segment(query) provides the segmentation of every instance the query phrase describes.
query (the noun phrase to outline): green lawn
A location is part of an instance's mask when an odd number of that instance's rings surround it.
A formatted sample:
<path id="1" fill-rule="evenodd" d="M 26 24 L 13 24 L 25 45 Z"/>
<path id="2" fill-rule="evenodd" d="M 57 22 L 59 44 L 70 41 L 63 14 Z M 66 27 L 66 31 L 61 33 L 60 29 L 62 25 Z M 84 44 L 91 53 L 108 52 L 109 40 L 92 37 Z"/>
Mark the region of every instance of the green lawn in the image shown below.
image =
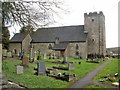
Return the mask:
<path id="1" fill-rule="evenodd" d="M 24 85 L 30 88 L 65 88 L 69 86 L 70 84 L 74 83 L 73 81 L 69 82 L 64 81 L 60 80 L 57 80 L 51 77 L 45 76 L 37 76 L 33 74 L 37 71 L 34 70 L 34 68 L 37 67 L 37 64 L 33 63 L 29 63 L 29 68 L 25 68 L 24 70 L 24 74 L 18 75 L 15 73 L 15 69 L 16 71 L 15 65 L 20 64 L 21 64 L 22 61 L 20 60 L 16 60 L 11 59 L 7 60 L 4 60 L 3 63 L 3 73 L 6 74 L 6 75 L 8 79 L 13 81 L 22 85 Z M 98 63 L 100 64 L 96 63 L 86 63 L 85 59 L 80 60 L 76 59 L 70 57 L 69 59 L 68 57 L 68 61 L 71 61 L 76 62 L 75 67 L 75 69 L 74 70 L 66 71 L 62 70 L 58 70 L 58 72 L 66 72 L 72 74 L 76 74 L 77 78 L 78 79 L 79 79 L 85 75 L 89 72 L 93 70 L 93 69 L 97 67 L 104 62 Z M 48 62 L 44 62 L 46 63 L 46 67 L 52 68 L 52 66 L 57 65 L 63 65 L 63 64 L 56 64 Z M 38 60 L 41 61 L 56 61 L 59 59 L 48 59 L 46 60 Z M 83 64 L 78 64 L 79 61 L 83 62 L 81 63 Z M 63 66 L 67 66 L 67 64 L 64 64 L 65 65 Z M 62 58 L 61 59 L 62 61 Z"/>
<path id="2" fill-rule="evenodd" d="M 85 88 L 106 88 L 106 87 L 95 85 L 90 85 Z"/>
<path id="3" fill-rule="evenodd" d="M 113 58 L 105 67 L 101 70 L 100 71 L 94 79 L 94 81 L 104 84 L 105 84 L 111 85 L 112 83 L 111 81 L 104 79 L 106 78 L 101 78 L 101 77 L 109 74 L 110 76 L 109 77 L 113 78 L 115 73 L 118 73 L 118 59 Z M 118 82 L 118 77 L 117 77 L 114 82 Z M 99 80 L 105 80 L 105 82 L 99 82 Z"/>

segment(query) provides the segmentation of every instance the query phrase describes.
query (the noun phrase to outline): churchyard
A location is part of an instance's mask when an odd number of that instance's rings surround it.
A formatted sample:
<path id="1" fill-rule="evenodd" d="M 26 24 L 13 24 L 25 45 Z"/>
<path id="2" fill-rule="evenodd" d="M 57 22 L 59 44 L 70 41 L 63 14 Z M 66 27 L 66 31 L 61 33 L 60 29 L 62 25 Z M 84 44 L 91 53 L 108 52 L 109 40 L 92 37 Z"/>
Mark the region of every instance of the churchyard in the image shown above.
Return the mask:
<path id="1" fill-rule="evenodd" d="M 90 60 L 89 58 L 88 60 L 84 59 L 69 57 L 61 57 L 54 54 L 52 56 L 50 55 L 42 54 L 34 55 L 34 58 L 33 56 L 28 54 L 22 55 L 22 53 L 20 57 L 19 57 L 15 55 L 12 56 L 12 53 L 8 52 L 7 54 L 5 53 L 4 52 L 3 63 L 3 73 L 6 75 L 7 79 L 14 82 L 27 87 L 30 88 L 66 88 L 73 84 L 74 83 L 78 80 L 83 77 L 89 72 L 96 68 L 107 60 L 108 59 L 101 60 L 103 59 Z M 98 61 L 97 63 L 93 61 Z"/>
<path id="2" fill-rule="evenodd" d="M 100 82 L 98 83 L 109 85 L 113 84 L 115 87 L 115 85 L 118 86 L 118 83 L 117 82 L 119 82 L 119 78 L 118 71 L 119 73 L 118 69 L 119 71 L 118 66 L 118 59 L 116 58 L 111 58 L 114 60 L 112 60 L 101 70 L 99 72 L 95 78 L 94 79 L 95 82 Z M 115 83 L 116 82 L 116 85 Z"/>

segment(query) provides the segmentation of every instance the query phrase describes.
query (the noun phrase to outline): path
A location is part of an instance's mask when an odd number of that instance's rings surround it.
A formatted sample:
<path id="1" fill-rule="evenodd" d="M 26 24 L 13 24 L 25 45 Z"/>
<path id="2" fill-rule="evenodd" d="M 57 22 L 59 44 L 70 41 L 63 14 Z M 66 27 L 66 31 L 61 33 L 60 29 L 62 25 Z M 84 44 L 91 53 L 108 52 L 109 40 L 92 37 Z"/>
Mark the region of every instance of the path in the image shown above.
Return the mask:
<path id="1" fill-rule="evenodd" d="M 92 81 L 93 79 L 99 71 L 100 70 L 105 66 L 106 66 L 106 64 L 111 60 L 107 60 L 106 62 L 101 65 L 91 72 L 90 72 L 85 76 L 79 80 L 73 85 L 69 88 L 84 88 L 89 85 L 95 84 L 99 84 L 97 83 L 95 83 Z M 115 86 L 111 87 L 114 88 L 114 87 Z"/>

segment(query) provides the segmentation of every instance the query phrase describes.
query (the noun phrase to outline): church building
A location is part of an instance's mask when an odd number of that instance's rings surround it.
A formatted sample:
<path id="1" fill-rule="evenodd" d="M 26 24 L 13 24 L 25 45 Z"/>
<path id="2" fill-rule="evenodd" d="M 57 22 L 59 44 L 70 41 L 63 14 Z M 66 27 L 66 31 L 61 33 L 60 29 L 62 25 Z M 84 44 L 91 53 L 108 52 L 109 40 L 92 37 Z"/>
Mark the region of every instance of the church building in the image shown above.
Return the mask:
<path id="1" fill-rule="evenodd" d="M 34 34 L 31 35 L 27 34 L 18 33 L 14 35 L 10 42 L 10 46 L 9 50 L 15 50 L 16 54 L 17 53 L 20 51 L 24 50 L 25 53 L 29 53 L 30 55 L 31 49 L 35 51 L 36 51 L 40 50 L 41 54 L 47 53 L 45 54 L 49 55 L 51 53 L 58 53 L 62 56 L 75 57 L 79 56 L 83 58 L 87 58 L 91 55 L 98 55 L 105 56 L 106 54 L 106 48 L 105 29 L 105 17 L 102 11 L 98 12 L 100 13 L 94 12 L 90 12 L 89 14 L 85 13 L 84 14 L 84 25 L 83 25 L 63 26 L 59 27 L 39 28 Z"/>

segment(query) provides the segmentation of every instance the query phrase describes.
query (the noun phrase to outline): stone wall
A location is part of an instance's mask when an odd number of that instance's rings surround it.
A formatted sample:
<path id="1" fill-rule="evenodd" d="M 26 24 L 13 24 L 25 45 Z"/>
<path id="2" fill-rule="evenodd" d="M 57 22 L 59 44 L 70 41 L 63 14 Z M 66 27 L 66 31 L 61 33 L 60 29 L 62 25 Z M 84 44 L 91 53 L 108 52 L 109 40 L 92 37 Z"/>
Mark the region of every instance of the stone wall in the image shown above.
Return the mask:
<path id="1" fill-rule="evenodd" d="M 16 49 L 18 54 L 19 50 L 21 50 L 21 43 L 10 43 L 9 46 L 9 50 L 11 51 L 15 49 Z"/>
<path id="2" fill-rule="evenodd" d="M 80 42 L 76 43 L 69 43 L 65 52 L 65 54 L 69 57 L 77 57 L 76 53 L 77 51 L 82 58 L 86 58 L 87 56 L 87 51 L 86 44 L 87 46 L 86 42 Z M 54 43 L 36 43 L 32 43 L 32 46 L 34 46 L 34 51 L 40 50 L 41 52 L 41 54 L 48 53 L 46 54 L 53 53 L 54 53 L 54 51 L 50 49 L 48 49 L 49 45 L 50 44 L 53 46 L 54 46 Z M 79 48 L 77 49 L 76 50 L 76 46 L 77 44 Z M 58 53 L 57 51 L 56 54 Z"/>
<path id="3" fill-rule="evenodd" d="M 78 55 L 81 56 L 82 58 L 87 58 L 87 48 L 86 48 L 86 45 L 87 45 L 86 42 L 78 42 L 78 43 L 69 43 L 68 47 L 67 48 L 68 55 L 69 57 L 78 57 Z M 78 45 L 78 48 L 76 48 L 76 45 Z M 78 54 L 78 55 L 77 55 Z"/>
<path id="4" fill-rule="evenodd" d="M 29 53 L 30 47 L 30 43 L 32 39 L 31 38 L 29 34 L 28 34 L 22 42 L 22 50 L 24 50 L 24 53 Z"/>
<path id="5" fill-rule="evenodd" d="M 54 51 L 48 48 L 49 46 L 49 44 L 51 44 L 53 48 L 54 44 L 55 43 L 32 43 L 33 48 L 34 46 L 34 51 L 40 50 L 41 54 L 47 53 L 48 54 L 52 52 Z"/>

